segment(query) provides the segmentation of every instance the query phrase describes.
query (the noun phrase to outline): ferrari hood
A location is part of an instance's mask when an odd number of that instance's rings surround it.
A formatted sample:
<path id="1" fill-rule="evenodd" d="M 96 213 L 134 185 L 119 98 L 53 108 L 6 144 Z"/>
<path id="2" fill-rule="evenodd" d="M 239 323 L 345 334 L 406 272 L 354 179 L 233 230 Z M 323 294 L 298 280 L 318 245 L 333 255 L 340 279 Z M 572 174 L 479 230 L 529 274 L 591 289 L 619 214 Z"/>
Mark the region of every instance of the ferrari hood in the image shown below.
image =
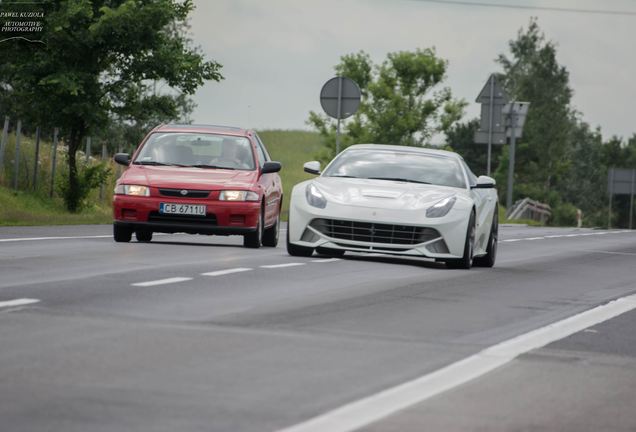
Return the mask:
<path id="1" fill-rule="evenodd" d="M 442 199 L 460 193 L 461 189 L 435 185 L 383 180 L 320 177 L 312 181 L 328 201 L 345 205 L 365 207 L 395 209 L 399 208 L 408 209 L 418 209 L 427 208 Z"/>
<path id="2" fill-rule="evenodd" d="M 172 188 L 203 189 L 208 189 L 213 190 L 223 188 L 249 188 L 253 186 L 257 179 L 257 171 L 193 168 L 182 167 L 138 166 L 132 165 L 120 178 L 119 183 L 146 185 L 153 187 Z"/>

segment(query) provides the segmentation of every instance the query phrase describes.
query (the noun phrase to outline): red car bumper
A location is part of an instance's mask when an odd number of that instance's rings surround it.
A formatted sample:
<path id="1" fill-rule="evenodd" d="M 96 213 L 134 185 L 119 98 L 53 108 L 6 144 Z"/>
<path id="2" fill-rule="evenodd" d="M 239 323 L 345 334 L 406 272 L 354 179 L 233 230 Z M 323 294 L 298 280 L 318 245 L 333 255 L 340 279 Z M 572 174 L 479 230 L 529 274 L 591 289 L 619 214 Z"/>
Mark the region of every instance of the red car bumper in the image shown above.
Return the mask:
<path id="1" fill-rule="evenodd" d="M 114 195 L 113 202 L 114 224 L 127 227 L 133 230 L 145 229 L 156 232 L 174 233 L 181 232 L 193 234 L 239 235 L 254 232 L 257 228 L 261 206 L 259 202 L 235 202 L 201 199 L 192 199 L 172 197 L 143 197 L 120 195 Z M 161 203 L 169 203 L 206 205 L 206 216 L 162 214 L 158 211 Z"/>

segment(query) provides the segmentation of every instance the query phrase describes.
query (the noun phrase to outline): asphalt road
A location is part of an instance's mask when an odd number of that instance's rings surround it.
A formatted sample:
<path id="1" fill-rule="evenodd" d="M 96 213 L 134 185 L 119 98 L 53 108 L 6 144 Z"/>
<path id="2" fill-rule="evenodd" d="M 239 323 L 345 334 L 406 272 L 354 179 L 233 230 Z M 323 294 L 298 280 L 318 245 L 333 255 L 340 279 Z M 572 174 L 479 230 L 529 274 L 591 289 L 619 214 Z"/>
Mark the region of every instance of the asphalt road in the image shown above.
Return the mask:
<path id="1" fill-rule="evenodd" d="M 502 227 L 498 261 L 494 269 L 450 270 L 439 264 L 424 260 L 352 255 L 339 259 L 289 257 L 283 248 L 243 249 L 239 238 L 174 235 L 156 236 L 152 243 L 115 244 L 110 237 L 111 226 L 78 226 L 70 227 L 0 227 L 0 431 L 275 431 L 288 428 L 404 383 L 420 379 L 496 345 L 636 292 L 636 232 L 548 228 Z M 366 431 L 636 430 L 636 335 L 636 312 L 627 312 L 539 348 L 529 350 L 489 372 L 363 426 Z"/>

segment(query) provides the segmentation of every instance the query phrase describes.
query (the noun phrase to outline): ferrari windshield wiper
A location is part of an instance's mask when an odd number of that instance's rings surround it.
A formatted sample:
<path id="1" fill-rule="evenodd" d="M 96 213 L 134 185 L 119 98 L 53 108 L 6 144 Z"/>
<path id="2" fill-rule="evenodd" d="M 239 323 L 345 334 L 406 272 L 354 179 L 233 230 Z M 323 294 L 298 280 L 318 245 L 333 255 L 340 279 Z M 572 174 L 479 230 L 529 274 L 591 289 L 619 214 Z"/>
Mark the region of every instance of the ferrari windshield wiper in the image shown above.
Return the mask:
<path id="1" fill-rule="evenodd" d="M 327 177 L 342 178 L 357 178 L 356 176 L 346 175 L 331 175 Z"/>
<path id="2" fill-rule="evenodd" d="M 409 182 L 423 184 L 432 184 L 428 182 L 427 182 L 410 179 L 405 178 L 391 177 L 368 177 L 368 179 L 381 180 L 394 181 Z"/>
<path id="3" fill-rule="evenodd" d="M 206 164 L 196 164 L 192 165 L 189 165 L 192 167 L 210 169 L 220 169 L 235 170 L 235 168 L 229 167 L 221 166 Z"/>

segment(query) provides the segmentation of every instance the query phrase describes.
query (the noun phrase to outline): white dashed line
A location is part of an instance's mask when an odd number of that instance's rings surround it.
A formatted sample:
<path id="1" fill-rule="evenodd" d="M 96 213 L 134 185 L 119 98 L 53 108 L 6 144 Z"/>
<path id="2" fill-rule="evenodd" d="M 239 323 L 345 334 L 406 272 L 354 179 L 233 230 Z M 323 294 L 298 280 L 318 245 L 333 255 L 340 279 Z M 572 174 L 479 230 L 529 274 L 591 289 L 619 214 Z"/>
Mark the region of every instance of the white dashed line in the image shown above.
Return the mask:
<path id="1" fill-rule="evenodd" d="M 13 307 L 26 305 L 40 302 L 41 301 L 37 299 L 27 298 L 19 298 L 21 299 L 17 299 L 6 301 L 0 302 L 0 307 Z"/>
<path id="2" fill-rule="evenodd" d="M 235 273 L 244 272 L 254 270 L 251 268 L 231 268 L 233 269 L 228 269 L 210 272 L 205 273 L 201 273 L 202 276 L 220 276 Z"/>
<path id="3" fill-rule="evenodd" d="M 286 267 L 301 266 L 306 264 L 304 263 L 302 263 L 295 262 L 291 263 L 280 264 L 270 265 L 263 265 L 259 267 L 262 268 L 269 268 L 267 269 L 282 268 Z"/>
<path id="4" fill-rule="evenodd" d="M 586 250 L 586 252 L 596 253 L 605 254 L 619 255 L 630 256 L 636 256 L 636 253 L 622 252 L 613 251 L 593 250 Z"/>
<path id="5" fill-rule="evenodd" d="M 152 286 L 169 284 L 182 282 L 194 279 L 190 277 L 172 277 L 174 278 L 169 278 L 151 281 L 135 283 L 131 284 L 132 286 L 145 287 Z"/>
<path id="6" fill-rule="evenodd" d="M 586 236 L 599 235 L 616 234 L 625 233 L 636 232 L 636 231 L 624 230 L 618 230 L 616 231 L 609 231 L 586 233 L 565 234 L 553 235 L 548 235 L 537 237 L 522 238 L 504 239 L 499 241 L 505 243 L 511 242 L 530 241 L 547 239 L 564 238 L 569 238 Z"/>
<path id="7" fill-rule="evenodd" d="M 313 260 L 310 262 L 317 263 L 327 263 L 332 262 L 339 261 L 342 259 L 338 258 L 329 258 L 325 259 L 319 259 Z"/>
<path id="8" fill-rule="evenodd" d="M 19 238 L 0 239 L 0 242 L 11 242 L 32 241 L 58 240 L 77 239 L 91 239 L 108 238 L 112 238 L 112 235 L 98 235 L 94 236 L 67 236 L 45 237 Z"/>
<path id="9" fill-rule="evenodd" d="M 349 432 L 360 429 L 405 409 L 409 408 L 439 394 L 457 387 L 486 374 L 510 362 L 518 356 L 556 341 L 625 313 L 636 308 L 636 294 L 616 300 L 513 338 L 485 349 L 473 355 L 428 374 L 343 406 L 293 426 L 281 430 L 281 432 Z"/>

